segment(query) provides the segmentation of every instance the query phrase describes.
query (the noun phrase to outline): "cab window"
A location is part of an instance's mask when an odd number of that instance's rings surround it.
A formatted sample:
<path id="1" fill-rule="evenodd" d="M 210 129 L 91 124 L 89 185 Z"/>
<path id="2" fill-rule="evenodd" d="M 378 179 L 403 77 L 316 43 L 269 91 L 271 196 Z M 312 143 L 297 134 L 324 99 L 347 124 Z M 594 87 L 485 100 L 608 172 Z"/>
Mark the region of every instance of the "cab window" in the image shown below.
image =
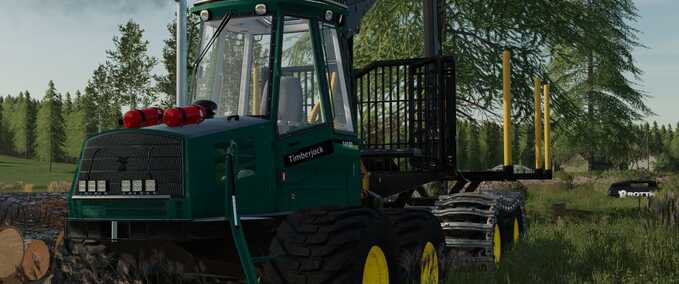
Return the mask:
<path id="1" fill-rule="evenodd" d="M 330 102 L 332 106 L 333 116 L 333 125 L 336 130 L 351 132 L 354 130 L 352 120 L 351 110 L 344 70 L 344 66 L 342 61 L 340 45 L 337 32 L 335 27 L 322 23 L 320 28 L 322 39 L 323 51 L 327 65 L 327 78 L 328 88 L 330 95 Z"/>
<path id="2" fill-rule="evenodd" d="M 311 35 L 309 28 L 309 20 L 292 17 L 284 17 L 284 32 L 282 40 L 283 45 L 280 84 L 278 100 L 278 113 L 277 122 L 279 135 L 325 123 L 325 117 L 318 76 Z"/>

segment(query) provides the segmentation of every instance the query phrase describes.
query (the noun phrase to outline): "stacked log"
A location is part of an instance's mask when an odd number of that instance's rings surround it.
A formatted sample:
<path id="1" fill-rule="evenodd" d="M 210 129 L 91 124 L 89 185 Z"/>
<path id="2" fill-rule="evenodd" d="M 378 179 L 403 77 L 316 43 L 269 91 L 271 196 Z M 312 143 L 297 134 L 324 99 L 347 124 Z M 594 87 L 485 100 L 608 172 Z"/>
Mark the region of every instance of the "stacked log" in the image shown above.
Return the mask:
<path id="1" fill-rule="evenodd" d="M 24 279 L 27 280 L 32 281 L 41 279 L 46 276 L 49 270 L 50 262 L 50 254 L 49 249 L 43 240 L 30 240 L 25 243 L 24 255 L 21 264 L 20 271 Z"/>
<path id="2" fill-rule="evenodd" d="M 24 283 L 38 280 L 43 281 L 49 277 L 51 257 L 55 254 L 50 251 L 50 247 L 55 249 L 59 246 L 63 246 L 63 236 L 57 237 L 58 233 L 63 232 L 64 222 L 67 210 L 65 194 L 55 193 L 0 193 L 0 283 Z"/>
<path id="3" fill-rule="evenodd" d="M 0 279 L 7 279 L 16 276 L 17 270 L 23 259 L 24 253 L 24 240 L 19 230 L 12 227 L 0 227 L 0 257 Z"/>

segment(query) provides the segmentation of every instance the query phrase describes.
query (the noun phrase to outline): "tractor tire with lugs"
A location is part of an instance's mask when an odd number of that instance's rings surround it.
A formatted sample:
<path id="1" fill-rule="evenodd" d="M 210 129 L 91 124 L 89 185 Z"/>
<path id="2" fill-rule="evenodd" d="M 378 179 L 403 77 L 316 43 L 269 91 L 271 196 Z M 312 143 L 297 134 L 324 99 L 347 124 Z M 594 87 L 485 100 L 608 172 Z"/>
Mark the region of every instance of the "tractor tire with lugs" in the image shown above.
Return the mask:
<path id="1" fill-rule="evenodd" d="M 346 209 L 313 209 L 300 211 L 287 216 L 279 226 L 270 246 L 270 255 L 274 258 L 264 265 L 265 283 L 305 284 L 318 283 L 335 283 L 339 284 L 358 283 L 372 283 L 377 284 L 398 283 L 398 246 L 388 220 L 382 213 L 376 210 L 364 208 L 350 208 Z"/>
<path id="2" fill-rule="evenodd" d="M 418 283 L 425 284 L 437 284 L 442 279 L 444 267 L 441 262 L 441 257 L 443 256 L 445 243 L 443 232 L 438 219 L 428 211 L 420 209 L 408 209 L 385 209 L 385 215 L 389 218 L 392 228 L 396 234 L 399 245 L 399 273 L 401 277 L 397 283 L 410 284 Z"/>

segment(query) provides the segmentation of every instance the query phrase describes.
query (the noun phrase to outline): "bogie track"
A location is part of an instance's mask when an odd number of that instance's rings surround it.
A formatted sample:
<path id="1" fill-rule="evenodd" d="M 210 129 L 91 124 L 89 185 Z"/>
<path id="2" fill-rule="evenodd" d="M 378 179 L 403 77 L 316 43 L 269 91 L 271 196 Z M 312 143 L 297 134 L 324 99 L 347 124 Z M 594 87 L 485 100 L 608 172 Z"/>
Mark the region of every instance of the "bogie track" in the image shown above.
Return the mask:
<path id="1" fill-rule="evenodd" d="M 448 250 L 447 263 L 455 269 L 474 269 L 493 270 L 500 261 L 502 252 L 513 241 L 515 219 L 519 226 L 519 236 L 524 234 L 525 217 L 521 193 L 485 191 L 481 192 L 460 193 L 446 196 L 441 196 L 432 213 L 440 219 L 442 228 L 444 232 L 446 246 Z"/>

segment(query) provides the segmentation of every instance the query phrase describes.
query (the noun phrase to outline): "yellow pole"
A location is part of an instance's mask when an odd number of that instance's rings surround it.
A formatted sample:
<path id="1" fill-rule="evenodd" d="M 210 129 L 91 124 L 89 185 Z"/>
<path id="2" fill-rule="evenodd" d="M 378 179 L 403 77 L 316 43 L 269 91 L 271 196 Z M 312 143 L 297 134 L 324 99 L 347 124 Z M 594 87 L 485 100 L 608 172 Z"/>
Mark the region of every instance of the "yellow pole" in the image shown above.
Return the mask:
<path id="1" fill-rule="evenodd" d="M 253 64 L 252 79 L 252 91 L 251 95 L 252 103 L 252 111 L 253 115 L 259 115 L 259 110 L 260 104 L 259 100 L 258 79 L 258 74 L 257 72 L 258 68 L 256 64 Z"/>
<path id="2" fill-rule="evenodd" d="M 511 54 L 509 50 L 505 50 L 503 53 L 503 129 L 504 163 L 505 168 L 509 168 L 513 165 L 512 158 L 512 137 L 511 132 L 512 128 L 511 121 L 511 65 L 510 67 Z"/>
<path id="3" fill-rule="evenodd" d="M 544 143 L 545 171 L 551 171 L 552 169 L 550 152 L 551 150 L 551 137 L 550 104 L 550 85 L 545 83 L 544 88 Z"/>
<path id="4" fill-rule="evenodd" d="M 534 84 L 534 89 L 535 111 L 535 169 L 539 170 L 543 168 L 542 163 L 542 153 L 541 149 L 542 139 L 542 128 L 541 121 L 542 117 L 541 110 L 541 88 L 542 84 L 540 79 L 535 79 Z"/>

